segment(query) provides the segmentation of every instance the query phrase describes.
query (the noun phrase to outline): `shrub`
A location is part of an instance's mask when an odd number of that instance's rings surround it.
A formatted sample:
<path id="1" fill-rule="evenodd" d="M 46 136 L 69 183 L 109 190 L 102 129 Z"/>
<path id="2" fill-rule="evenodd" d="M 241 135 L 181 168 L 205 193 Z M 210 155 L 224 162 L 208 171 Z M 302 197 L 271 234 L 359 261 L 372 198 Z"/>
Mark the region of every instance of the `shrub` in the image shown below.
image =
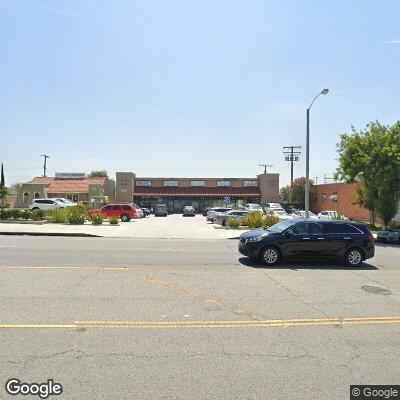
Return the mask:
<path id="1" fill-rule="evenodd" d="M 249 227 L 250 228 L 260 228 L 263 224 L 263 219 L 262 214 L 256 211 L 252 211 L 245 215 L 242 220 L 242 224 Z"/>
<path id="2" fill-rule="evenodd" d="M 39 209 L 36 209 L 31 212 L 31 216 L 32 220 L 36 221 L 43 220 L 45 214 L 43 210 Z"/>
<path id="3" fill-rule="evenodd" d="M 71 224 L 84 224 L 86 217 L 85 219 L 86 211 L 86 207 L 81 203 L 80 202 L 77 206 L 71 207 L 68 208 L 68 223 Z"/>
<path id="4" fill-rule="evenodd" d="M 59 209 L 54 209 L 46 211 L 45 213 L 45 217 L 49 222 L 54 223 L 67 223 L 68 221 L 69 212 L 68 208 L 57 208 Z"/>
<path id="5" fill-rule="evenodd" d="M 93 225 L 101 225 L 103 222 L 103 217 L 98 213 L 93 213 L 89 215 L 89 219 L 91 220 Z"/>
<path id="6" fill-rule="evenodd" d="M 227 226 L 228 226 L 232 228 L 237 228 L 242 224 L 242 220 L 239 218 L 228 218 L 227 222 Z"/>
<path id="7" fill-rule="evenodd" d="M 22 218 L 23 218 L 24 214 L 24 211 L 19 209 L 11 209 L 10 212 L 11 215 L 9 216 L 11 217 L 15 220 Z"/>
<path id="8" fill-rule="evenodd" d="M 12 210 L 3 209 L 1 210 L 0 211 L 0 218 L 1 220 L 5 220 L 11 218 L 12 218 L 11 212 Z"/>
<path id="9" fill-rule="evenodd" d="M 117 225 L 119 222 L 117 218 L 113 216 L 109 218 L 109 223 L 113 225 Z"/>
<path id="10" fill-rule="evenodd" d="M 280 221 L 279 217 L 270 213 L 263 217 L 263 221 L 262 226 L 265 227 L 269 227 L 276 224 Z"/>
<path id="11" fill-rule="evenodd" d="M 22 216 L 23 219 L 26 220 L 30 219 L 31 215 L 30 211 L 28 210 L 24 210 Z"/>

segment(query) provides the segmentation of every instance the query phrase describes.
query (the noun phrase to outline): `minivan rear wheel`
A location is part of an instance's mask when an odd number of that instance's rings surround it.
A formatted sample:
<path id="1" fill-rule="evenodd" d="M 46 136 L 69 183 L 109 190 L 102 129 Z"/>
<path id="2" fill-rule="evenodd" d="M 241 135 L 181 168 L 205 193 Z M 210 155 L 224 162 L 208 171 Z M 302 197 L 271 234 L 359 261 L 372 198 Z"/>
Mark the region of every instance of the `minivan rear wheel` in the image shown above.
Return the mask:
<path id="1" fill-rule="evenodd" d="M 352 248 L 354 249 L 349 250 L 347 254 L 346 255 L 345 260 L 346 264 L 350 266 L 355 267 L 360 266 L 363 261 L 363 256 L 362 251 L 356 248 Z"/>
<path id="2" fill-rule="evenodd" d="M 261 261 L 266 265 L 270 266 L 278 264 L 281 258 L 279 251 L 276 247 L 272 246 L 267 246 L 262 250 L 261 255 Z"/>
<path id="3" fill-rule="evenodd" d="M 121 216 L 121 221 L 124 222 L 129 222 L 130 220 L 130 219 L 129 215 L 125 214 L 124 214 L 122 215 Z"/>

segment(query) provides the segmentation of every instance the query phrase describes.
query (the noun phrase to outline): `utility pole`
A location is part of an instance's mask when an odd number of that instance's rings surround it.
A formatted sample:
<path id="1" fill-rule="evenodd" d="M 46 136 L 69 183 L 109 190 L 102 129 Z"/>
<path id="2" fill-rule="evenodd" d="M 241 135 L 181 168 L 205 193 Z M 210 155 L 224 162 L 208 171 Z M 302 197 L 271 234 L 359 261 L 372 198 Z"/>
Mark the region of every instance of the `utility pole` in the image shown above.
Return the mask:
<path id="1" fill-rule="evenodd" d="M 299 161 L 299 157 L 301 153 L 301 146 L 286 146 L 284 147 L 283 148 L 283 153 L 285 156 L 285 161 L 290 161 L 291 165 L 291 187 L 293 183 L 294 173 L 294 162 L 295 162 Z"/>
<path id="2" fill-rule="evenodd" d="M 43 173 L 43 176 L 46 177 L 47 163 L 47 158 L 51 158 L 47 155 L 45 154 L 40 156 L 44 157 Z"/>
<path id="3" fill-rule="evenodd" d="M 267 172 L 267 168 L 271 168 L 274 166 L 271 164 L 259 164 L 259 167 L 264 167 L 264 174 L 268 173 Z"/>

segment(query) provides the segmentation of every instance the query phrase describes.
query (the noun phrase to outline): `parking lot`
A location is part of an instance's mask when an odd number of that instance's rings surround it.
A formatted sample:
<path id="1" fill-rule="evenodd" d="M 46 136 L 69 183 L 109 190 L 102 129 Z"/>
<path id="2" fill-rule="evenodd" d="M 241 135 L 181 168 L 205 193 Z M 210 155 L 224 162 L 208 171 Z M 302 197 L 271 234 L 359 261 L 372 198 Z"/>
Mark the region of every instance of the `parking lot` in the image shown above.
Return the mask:
<path id="1" fill-rule="evenodd" d="M 1 310 L 1 382 L 15 376 L 28 382 L 52 379 L 63 384 L 64 392 L 59 398 L 72 399 L 151 398 L 206 399 L 224 398 L 237 399 L 295 399 L 348 398 L 349 385 L 359 383 L 394 384 L 400 374 L 398 345 L 400 338 L 400 268 L 397 261 L 400 249 L 390 246 L 378 246 L 374 258 L 357 269 L 334 263 L 286 263 L 273 268 L 264 268 L 237 254 L 237 239 L 74 238 L 10 237 L 0 236 Z M 200 220 L 188 218 L 181 222 L 201 227 Z M 160 225 L 173 219 L 158 219 Z M 201 219 L 206 229 L 212 229 Z M 151 219 L 140 222 L 152 224 Z"/>
<path id="2" fill-rule="evenodd" d="M 94 235 L 104 237 L 114 237 L 168 239 L 223 239 L 237 237 L 242 231 L 233 231 L 222 229 L 215 229 L 213 224 L 207 223 L 202 215 L 197 215 L 194 217 L 184 217 L 180 214 L 172 214 L 165 217 L 155 217 L 153 214 L 145 218 L 132 220 L 129 222 L 122 222 L 117 226 L 111 226 L 107 224 L 95 226 L 89 223 L 82 225 L 56 224 L 34 225 L 30 224 L 28 225 L 7 223 L 0 224 L 0 231 L 6 233 L 18 232 L 22 233 L 76 234 L 80 234 Z"/>

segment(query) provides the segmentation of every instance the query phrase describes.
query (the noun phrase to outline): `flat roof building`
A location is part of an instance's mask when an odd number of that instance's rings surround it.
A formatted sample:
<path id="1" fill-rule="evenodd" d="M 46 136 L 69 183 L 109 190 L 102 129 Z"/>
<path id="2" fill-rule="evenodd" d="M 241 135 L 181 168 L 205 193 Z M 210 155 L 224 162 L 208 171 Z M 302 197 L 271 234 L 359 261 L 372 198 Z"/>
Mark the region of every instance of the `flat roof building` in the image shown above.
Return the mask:
<path id="1" fill-rule="evenodd" d="M 184 206 L 192 205 L 198 212 L 208 207 L 221 206 L 227 203 L 231 206 L 240 205 L 251 202 L 264 204 L 268 202 L 277 202 L 279 197 L 279 173 L 273 173 L 262 174 L 252 178 L 207 178 L 143 177 L 138 177 L 134 172 L 116 172 L 116 202 L 134 202 L 142 206 L 153 207 L 159 203 L 166 204 L 170 212 L 181 212 Z"/>

